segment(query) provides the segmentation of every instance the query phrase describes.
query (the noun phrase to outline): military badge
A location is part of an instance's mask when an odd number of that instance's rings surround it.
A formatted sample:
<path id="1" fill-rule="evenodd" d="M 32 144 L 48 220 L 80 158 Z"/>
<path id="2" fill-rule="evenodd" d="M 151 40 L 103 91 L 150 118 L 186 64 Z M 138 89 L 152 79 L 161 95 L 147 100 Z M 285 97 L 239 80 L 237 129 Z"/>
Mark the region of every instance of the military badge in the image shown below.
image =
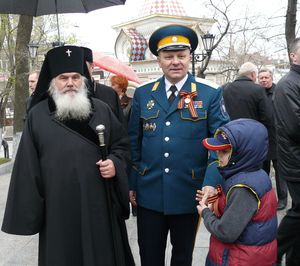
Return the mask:
<path id="1" fill-rule="evenodd" d="M 155 82 L 152 88 L 152 91 L 156 91 L 158 87 L 160 82 Z"/>
<path id="2" fill-rule="evenodd" d="M 203 108 L 203 101 L 194 101 L 193 103 L 195 108 Z"/>
<path id="3" fill-rule="evenodd" d="M 147 104 L 147 109 L 149 109 L 149 110 L 153 108 L 155 104 L 156 103 L 152 100 L 149 100 Z"/>
<path id="4" fill-rule="evenodd" d="M 156 127 L 156 123 L 145 123 L 143 126 L 144 131 L 155 131 L 157 126 Z"/>
<path id="5" fill-rule="evenodd" d="M 149 129 L 149 124 L 147 123 L 143 125 L 143 129 L 146 131 L 150 130 Z"/>
<path id="6" fill-rule="evenodd" d="M 189 104 L 191 102 L 191 98 L 189 97 L 188 97 L 184 99 L 185 104 Z"/>
<path id="7" fill-rule="evenodd" d="M 183 90 L 181 90 L 179 94 L 180 94 L 181 97 L 178 103 L 178 109 L 183 109 L 183 107 L 188 108 L 190 113 L 193 118 L 197 118 L 198 116 L 198 115 L 194 107 L 194 103 L 193 98 L 197 96 L 197 92 L 196 91 L 192 92 L 191 93 Z"/>
<path id="8" fill-rule="evenodd" d="M 153 123 L 152 126 L 152 131 L 155 131 L 156 129 L 156 123 Z"/>

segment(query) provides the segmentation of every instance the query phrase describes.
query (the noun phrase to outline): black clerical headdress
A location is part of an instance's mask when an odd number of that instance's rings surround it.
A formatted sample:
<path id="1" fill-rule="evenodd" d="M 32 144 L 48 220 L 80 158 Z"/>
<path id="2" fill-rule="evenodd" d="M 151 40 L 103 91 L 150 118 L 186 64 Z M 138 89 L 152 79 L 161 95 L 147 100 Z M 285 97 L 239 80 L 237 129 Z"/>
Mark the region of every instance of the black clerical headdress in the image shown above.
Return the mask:
<path id="1" fill-rule="evenodd" d="M 82 47 L 84 51 L 84 56 L 86 61 L 90 63 L 93 63 L 93 53 L 91 49 L 86 47 Z"/>
<path id="2" fill-rule="evenodd" d="M 67 73 L 74 72 L 79 73 L 85 77 L 90 80 L 90 76 L 86 64 L 85 56 L 82 47 L 72 46 L 61 46 L 49 50 L 45 57 L 45 59 L 42 66 L 34 96 L 31 102 L 30 109 L 36 104 L 47 97 L 47 93 L 51 80 L 57 76 L 63 73 Z"/>

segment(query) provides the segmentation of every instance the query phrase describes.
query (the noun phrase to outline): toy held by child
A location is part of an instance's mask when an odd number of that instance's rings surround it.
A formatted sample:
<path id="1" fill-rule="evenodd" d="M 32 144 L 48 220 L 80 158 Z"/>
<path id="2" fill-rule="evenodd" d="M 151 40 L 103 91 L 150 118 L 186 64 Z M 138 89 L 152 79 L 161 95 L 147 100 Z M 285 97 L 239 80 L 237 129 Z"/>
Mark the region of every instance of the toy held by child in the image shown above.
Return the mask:
<path id="1" fill-rule="evenodd" d="M 205 226 L 211 234 L 209 252 L 206 261 L 206 265 L 211 265 L 215 266 L 222 265 L 233 265 L 248 266 L 253 265 L 268 266 L 275 265 L 277 257 L 277 244 L 276 240 L 277 226 L 277 203 L 276 196 L 269 177 L 261 168 L 262 164 L 266 157 L 268 148 L 268 135 L 267 130 L 260 122 L 250 119 L 238 119 L 230 122 L 219 128 L 214 138 L 210 138 L 204 139 L 202 143 L 207 149 L 216 151 L 219 162 L 219 170 L 223 178 L 222 190 L 219 187 L 219 196 L 217 201 L 213 204 L 202 199 L 203 193 L 201 190 L 197 190 L 196 198 L 199 202 L 197 208 L 199 213 L 203 218 Z"/>

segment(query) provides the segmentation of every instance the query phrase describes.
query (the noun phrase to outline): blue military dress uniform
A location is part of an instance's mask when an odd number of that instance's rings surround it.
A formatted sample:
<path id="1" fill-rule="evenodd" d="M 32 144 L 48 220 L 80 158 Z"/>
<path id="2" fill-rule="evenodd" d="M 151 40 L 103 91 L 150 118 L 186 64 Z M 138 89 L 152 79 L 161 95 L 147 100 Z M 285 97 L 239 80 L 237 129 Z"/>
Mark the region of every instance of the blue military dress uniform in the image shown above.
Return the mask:
<path id="1" fill-rule="evenodd" d="M 213 136 L 217 128 L 228 122 L 229 118 L 224 108 L 222 91 L 206 80 L 195 79 L 192 75 L 188 74 L 188 78 L 181 90 L 190 93 L 197 91 L 197 96 L 193 98 L 193 105 L 198 117 L 192 117 L 190 110 L 185 105 L 182 110 L 177 108 L 181 96 L 179 94 L 170 106 L 166 95 L 164 76 L 156 81 L 141 86 L 137 88 L 134 96 L 131 116 L 129 124 L 129 133 L 131 141 L 131 145 L 133 168 L 130 175 L 131 189 L 137 192 L 137 198 L 139 206 L 167 214 L 181 214 L 197 212 L 195 198 L 196 190 L 206 185 L 215 185 L 221 182 L 220 176 L 217 170 L 217 163 L 214 156 L 208 157 L 207 151 L 201 144 L 202 139 Z"/>

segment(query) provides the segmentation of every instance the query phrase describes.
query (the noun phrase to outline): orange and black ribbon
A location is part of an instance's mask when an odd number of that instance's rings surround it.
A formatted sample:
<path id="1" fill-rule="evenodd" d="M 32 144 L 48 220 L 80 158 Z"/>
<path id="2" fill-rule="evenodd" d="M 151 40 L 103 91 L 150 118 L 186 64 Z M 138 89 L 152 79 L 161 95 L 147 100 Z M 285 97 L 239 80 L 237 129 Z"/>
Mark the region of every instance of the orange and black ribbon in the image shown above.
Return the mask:
<path id="1" fill-rule="evenodd" d="M 183 109 L 184 105 L 185 104 L 186 104 L 193 119 L 198 117 L 198 115 L 195 109 L 193 102 L 193 98 L 197 96 L 197 92 L 196 91 L 194 92 L 180 91 L 180 95 L 181 97 L 178 103 L 178 109 Z"/>
<path id="2" fill-rule="evenodd" d="M 218 185 L 217 188 L 217 194 L 209 197 L 207 199 L 208 204 L 212 204 L 220 197 L 222 193 L 222 189 L 220 185 Z"/>
<path id="3" fill-rule="evenodd" d="M 217 188 L 217 194 L 213 196 L 207 197 L 209 198 L 207 200 L 208 204 L 212 204 L 212 210 L 214 214 L 218 217 L 222 216 L 220 214 L 220 213 L 218 205 L 219 205 L 218 201 L 220 196 L 222 195 L 222 189 L 220 185 L 218 185 Z"/>

